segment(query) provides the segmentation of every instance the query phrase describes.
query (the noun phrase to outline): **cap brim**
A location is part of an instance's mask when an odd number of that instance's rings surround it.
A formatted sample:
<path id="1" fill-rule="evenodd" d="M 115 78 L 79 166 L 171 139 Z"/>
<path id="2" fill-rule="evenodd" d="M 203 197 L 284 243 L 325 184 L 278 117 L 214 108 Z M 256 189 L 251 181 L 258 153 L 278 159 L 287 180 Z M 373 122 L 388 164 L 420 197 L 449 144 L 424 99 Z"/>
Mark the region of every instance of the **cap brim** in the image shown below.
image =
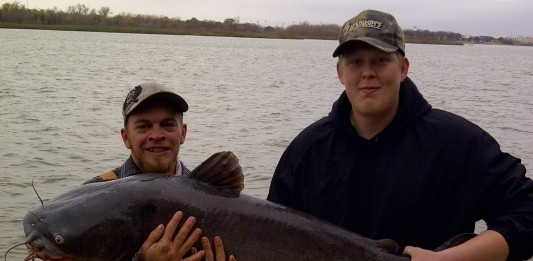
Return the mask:
<path id="1" fill-rule="evenodd" d="M 175 106 L 178 112 L 186 112 L 188 109 L 188 105 L 186 101 L 179 95 L 175 93 L 169 92 L 162 92 L 155 94 L 149 98 L 153 98 L 158 97 L 170 100 Z"/>
<path id="2" fill-rule="evenodd" d="M 180 96 L 174 93 L 170 92 L 163 91 L 154 94 L 137 103 L 129 109 L 125 116 L 126 117 L 134 111 L 143 104 L 150 100 L 156 99 L 163 99 L 167 100 L 173 104 L 177 111 L 178 112 L 182 113 L 187 111 L 188 109 L 188 105 L 186 101 Z"/>
<path id="3" fill-rule="evenodd" d="M 343 53 L 347 47 L 355 43 L 362 42 L 368 44 L 381 50 L 388 53 L 397 51 L 400 47 L 395 46 L 374 38 L 366 38 L 362 37 L 364 38 L 359 38 L 348 40 L 342 43 L 337 47 L 333 53 L 333 57 L 336 57 Z"/>

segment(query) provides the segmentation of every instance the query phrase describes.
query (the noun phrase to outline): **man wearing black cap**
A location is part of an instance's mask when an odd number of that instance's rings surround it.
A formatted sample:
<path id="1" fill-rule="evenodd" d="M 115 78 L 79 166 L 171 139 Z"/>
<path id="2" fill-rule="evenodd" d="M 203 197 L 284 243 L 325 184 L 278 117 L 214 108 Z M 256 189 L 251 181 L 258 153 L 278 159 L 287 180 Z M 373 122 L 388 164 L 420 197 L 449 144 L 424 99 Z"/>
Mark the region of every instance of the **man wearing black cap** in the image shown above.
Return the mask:
<path id="1" fill-rule="evenodd" d="M 145 173 L 158 173 L 172 175 L 186 175 L 190 172 L 178 158 L 180 145 L 184 143 L 187 132 L 187 126 L 183 121 L 183 113 L 188 110 L 188 104 L 182 97 L 163 85 L 156 83 L 146 83 L 134 87 L 128 94 L 123 104 L 122 112 L 124 119 L 124 126 L 121 130 L 121 134 L 124 144 L 131 152 L 130 157 L 119 167 L 111 171 L 106 172 L 84 183 L 100 182 Z M 178 225 L 183 216 L 183 212 L 177 212 L 166 226 L 161 225 L 154 229 L 133 260 L 181 260 L 184 255 L 189 254 L 192 245 L 200 238 L 201 229 L 192 229 L 195 222 L 195 217 L 189 217 L 179 229 Z M 188 260 L 214 260 L 212 250 L 208 239 L 204 237 L 202 243 L 204 250 L 195 252 Z M 221 239 L 217 237 L 214 240 L 217 260 L 225 260 L 223 245 Z M 230 260 L 235 260 L 234 256 L 230 256 Z M 178 236 L 174 236 L 176 231 Z"/>
<path id="2" fill-rule="evenodd" d="M 497 142 L 486 132 L 474 124 L 454 114 L 433 108 L 422 96 L 413 82 L 407 76 L 410 61 L 406 58 L 404 34 L 392 15 L 374 10 L 366 10 L 346 22 L 340 31 L 339 44 L 332 56 L 339 57 L 337 65 L 338 79 L 346 89 L 334 104 L 329 115 L 306 128 L 294 139 L 282 156 L 272 179 L 268 200 L 303 211 L 362 235 L 375 239 L 391 238 L 404 247 L 403 253 L 416 260 L 522 260 L 530 258 L 533 253 L 533 181 L 525 176 L 526 171 L 519 159 L 501 151 Z M 477 221 L 483 219 L 487 225 L 487 230 L 460 245 L 440 251 L 431 251 L 456 235 L 473 232 Z"/>

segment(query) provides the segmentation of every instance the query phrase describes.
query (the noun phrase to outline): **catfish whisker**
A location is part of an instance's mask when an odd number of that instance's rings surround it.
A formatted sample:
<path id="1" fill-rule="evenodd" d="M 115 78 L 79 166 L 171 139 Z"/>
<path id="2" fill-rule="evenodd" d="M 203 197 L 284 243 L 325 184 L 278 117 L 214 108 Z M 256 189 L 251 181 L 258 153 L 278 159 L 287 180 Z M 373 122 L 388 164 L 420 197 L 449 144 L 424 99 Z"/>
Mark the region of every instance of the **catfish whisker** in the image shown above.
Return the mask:
<path id="1" fill-rule="evenodd" d="M 42 205 L 43 207 L 44 205 L 43 200 L 41 198 L 36 189 L 34 185 L 34 182 L 35 176 L 32 180 L 32 186 L 34 190 Z"/>
<path id="2" fill-rule="evenodd" d="M 5 261 L 7 261 L 7 256 L 10 251 L 17 247 L 27 244 L 30 241 L 27 241 L 16 245 L 12 247 L 7 250 L 4 256 Z"/>

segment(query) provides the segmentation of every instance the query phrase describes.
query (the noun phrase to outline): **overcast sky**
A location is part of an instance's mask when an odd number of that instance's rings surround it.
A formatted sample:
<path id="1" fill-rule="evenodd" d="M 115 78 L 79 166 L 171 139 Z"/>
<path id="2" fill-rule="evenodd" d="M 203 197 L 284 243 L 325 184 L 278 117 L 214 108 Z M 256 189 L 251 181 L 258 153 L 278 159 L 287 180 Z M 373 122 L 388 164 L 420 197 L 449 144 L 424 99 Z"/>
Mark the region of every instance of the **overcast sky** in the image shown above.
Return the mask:
<path id="1" fill-rule="evenodd" d="M 239 18 L 240 23 L 256 23 L 269 26 L 285 26 L 306 21 L 312 24 L 336 24 L 341 25 L 348 19 L 365 9 L 374 9 L 388 12 L 394 15 L 403 29 L 428 29 L 434 31 L 451 31 L 467 35 L 487 35 L 496 37 L 505 36 L 533 36 L 533 0 L 371 0 L 216 0 L 71 0 L 17 0 L 20 4 L 27 5 L 32 9 L 50 9 L 57 7 L 62 10 L 66 11 L 68 6 L 83 4 L 91 8 L 98 9 L 104 6 L 110 7 L 112 14 L 126 13 L 139 14 L 160 15 L 187 20 L 194 17 L 200 20 L 212 20 L 221 22 L 226 18 Z M 0 1 L 0 3 L 15 2 L 14 1 Z"/>

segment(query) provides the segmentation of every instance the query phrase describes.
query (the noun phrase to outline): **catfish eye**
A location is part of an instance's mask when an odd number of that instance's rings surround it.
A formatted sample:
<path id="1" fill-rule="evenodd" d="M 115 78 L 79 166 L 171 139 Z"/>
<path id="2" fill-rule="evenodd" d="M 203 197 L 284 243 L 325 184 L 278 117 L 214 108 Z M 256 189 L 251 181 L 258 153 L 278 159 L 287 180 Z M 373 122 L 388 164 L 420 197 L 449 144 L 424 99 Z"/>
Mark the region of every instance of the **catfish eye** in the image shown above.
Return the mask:
<path id="1" fill-rule="evenodd" d="M 55 242 L 58 244 L 63 244 L 65 241 L 64 237 L 61 235 L 56 235 L 55 238 Z"/>

